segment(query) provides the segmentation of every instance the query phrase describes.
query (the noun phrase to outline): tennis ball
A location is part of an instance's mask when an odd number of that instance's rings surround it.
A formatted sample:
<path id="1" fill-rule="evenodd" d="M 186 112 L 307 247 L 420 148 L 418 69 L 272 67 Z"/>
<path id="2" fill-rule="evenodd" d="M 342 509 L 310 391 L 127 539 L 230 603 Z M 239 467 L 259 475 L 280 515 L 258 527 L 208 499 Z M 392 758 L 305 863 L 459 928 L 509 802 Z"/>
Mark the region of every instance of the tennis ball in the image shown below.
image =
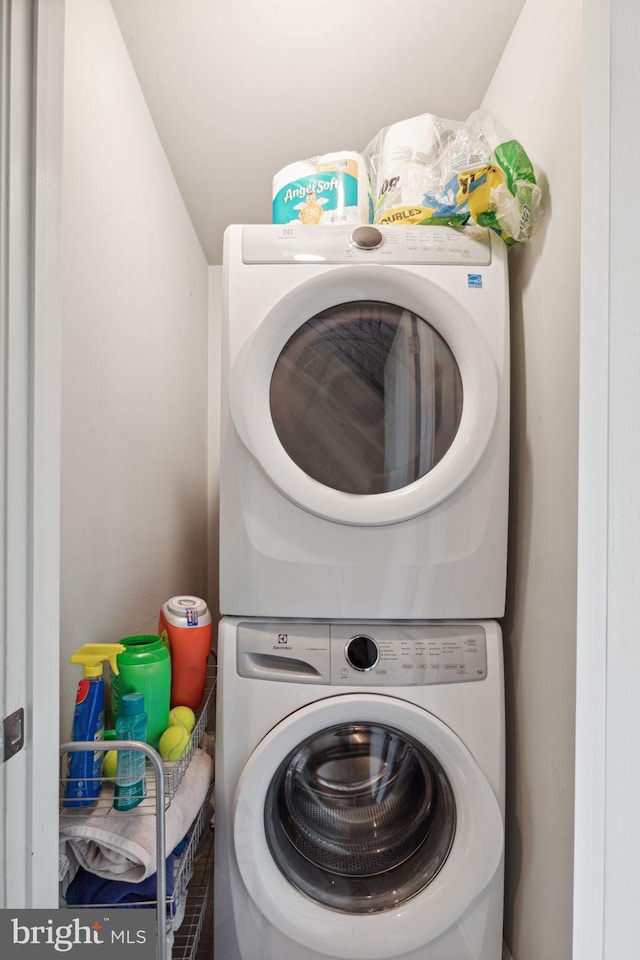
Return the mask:
<path id="1" fill-rule="evenodd" d="M 117 763 L 117 750 L 110 750 L 105 752 L 103 759 L 103 764 L 102 773 L 104 778 L 113 779 L 116 777 Z"/>
<path id="2" fill-rule="evenodd" d="M 186 706 L 176 706 L 169 712 L 169 726 L 183 726 L 189 733 L 195 728 L 196 718 L 192 709 Z"/>
<path id="3" fill-rule="evenodd" d="M 168 727 L 161 736 L 159 742 L 158 749 L 163 759 L 173 761 L 178 760 L 190 744 L 190 736 L 186 729 L 180 725 L 174 725 Z"/>

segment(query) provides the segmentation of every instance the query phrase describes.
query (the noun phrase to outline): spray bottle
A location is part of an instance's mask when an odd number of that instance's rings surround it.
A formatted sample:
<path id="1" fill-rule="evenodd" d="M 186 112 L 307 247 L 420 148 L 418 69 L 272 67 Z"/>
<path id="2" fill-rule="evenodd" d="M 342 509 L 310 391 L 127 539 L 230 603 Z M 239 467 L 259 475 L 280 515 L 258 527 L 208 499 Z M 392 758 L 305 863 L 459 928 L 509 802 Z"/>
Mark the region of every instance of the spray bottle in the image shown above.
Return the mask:
<path id="1" fill-rule="evenodd" d="M 71 663 L 83 664 L 83 678 L 79 681 L 73 724 L 72 740 L 77 741 L 102 740 L 104 732 L 104 705 L 105 687 L 103 675 L 103 662 L 109 660 L 113 673 L 118 674 L 117 654 L 125 650 L 123 645 L 111 643 L 107 644 L 86 644 L 74 652 L 70 659 Z M 64 805 L 77 807 L 93 805 L 100 791 L 103 755 L 101 751 L 78 751 L 70 754 L 65 792 Z"/>

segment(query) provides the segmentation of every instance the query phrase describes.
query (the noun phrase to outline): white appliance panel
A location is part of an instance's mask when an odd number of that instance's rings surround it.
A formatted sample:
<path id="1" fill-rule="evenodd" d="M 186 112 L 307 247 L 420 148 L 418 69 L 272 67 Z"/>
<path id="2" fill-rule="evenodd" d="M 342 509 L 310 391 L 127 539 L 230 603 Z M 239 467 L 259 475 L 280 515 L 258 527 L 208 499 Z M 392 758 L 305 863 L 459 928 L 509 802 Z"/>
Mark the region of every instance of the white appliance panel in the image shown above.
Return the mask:
<path id="1" fill-rule="evenodd" d="M 442 231 L 443 262 L 404 262 L 412 241 L 404 228 L 386 228 L 381 249 L 354 249 L 348 229 L 298 229 L 288 238 L 279 226 L 231 227 L 226 233 L 221 482 L 221 608 L 224 614 L 262 616 L 440 619 L 502 616 L 504 609 L 507 534 L 509 389 L 507 280 L 504 244 L 486 233 L 480 240 L 455 231 Z M 479 262 L 475 266 L 461 261 L 467 252 Z M 380 262 L 384 248 L 391 251 L 389 262 Z M 359 262 L 346 257 L 347 246 Z"/>
<path id="2" fill-rule="evenodd" d="M 364 955 L 376 960 L 493 960 L 500 955 L 502 935 L 504 783 L 504 719 L 501 635 L 494 622 L 439 624 L 428 623 L 316 622 L 224 618 L 220 628 L 216 776 L 215 956 L 227 960 L 355 960 Z M 362 882 L 377 890 L 377 876 L 358 873 L 360 860 L 370 854 L 358 847 L 351 898 L 340 898 L 345 882 L 323 884 L 322 873 L 309 868 L 308 888 L 300 890 L 295 859 L 281 864 L 272 826 L 291 799 L 299 815 L 308 815 L 309 803 L 297 804 L 298 788 L 316 782 L 322 786 L 311 798 L 333 797 L 327 807 L 337 809 L 337 825 L 345 823 L 340 795 L 350 782 L 351 766 L 339 766 L 355 747 L 354 771 L 368 730 L 386 731 L 396 751 L 404 742 L 429 756 L 450 790 L 454 813 L 451 843 L 447 841 L 448 820 L 444 815 L 431 826 L 435 840 L 445 837 L 443 860 L 430 871 L 428 884 L 390 909 L 362 910 Z M 379 651 L 401 656 L 406 644 L 436 643 L 442 656 L 445 646 L 458 665 L 481 665 L 482 673 L 448 682 L 417 682 L 411 668 L 369 684 L 367 665 L 375 653 L 357 641 L 368 636 Z M 401 772 L 394 781 L 394 755 L 373 754 L 365 775 L 382 794 L 386 782 L 390 795 L 376 807 L 380 832 L 389 809 L 401 821 L 407 814 L 402 805 L 384 806 L 394 790 L 403 796 Z M 345 647 L 356 642 L 353 658 L 360 664 L 348 685 L 327 681 L 345 658 Z M 433 816 L 446 793 L 434 792 L 424 816 Z M 338 908 L 323 906 L 323 897 L 338 896 Z M 318 674 L 318 683 L 308 682 L 304 666 Z M 361 797 L 363 781 L 358 773 L 353 788 Z M 409 835 L 420 821 L 408 819 Z M 415 789 L 416 775 L 406 780 Z M 324 852 L 323 825 L 319 847 Z"/>
<path id="3" fill-rule="evenodd" d="M 491 245 L 487 232 L 479 229 L 475 234 L 441 227 L 419 227 L 379 226 L 368 228 L 380 234 L 380 244 L 369 249 L 358 246 L 358 228 L 336 229 L 335 225 L 328 226 L 319 224 L 311 227 L 300 224 L 289 224 L 276 227 L 269 225 L 255 225 L 242 231 L 242 259 L 244 263 L 295 263 L 300 264 L 317 262 L 332 263 L 361 262 L 433 264 L 462 264 L 484 266 L 491 264 Z"/>

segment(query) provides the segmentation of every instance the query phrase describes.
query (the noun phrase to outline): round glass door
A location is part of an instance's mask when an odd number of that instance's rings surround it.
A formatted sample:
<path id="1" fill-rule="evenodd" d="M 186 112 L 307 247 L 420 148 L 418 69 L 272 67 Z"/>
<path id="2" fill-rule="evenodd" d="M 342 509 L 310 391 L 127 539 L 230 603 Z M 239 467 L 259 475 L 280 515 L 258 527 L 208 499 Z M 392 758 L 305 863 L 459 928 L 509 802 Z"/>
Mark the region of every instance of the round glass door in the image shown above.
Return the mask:
<path id="1" fill-rule="evenodd" d="M 385 301 L 368 300 L 338 304 L 315 315 L 292 334 L 280 353 L 272 373 L 269 396 L 271 418 L 278 438 L 288 456 L 306 475 L 332 489 L 348 494 L 367 495 L 387 493 L 409 485 L 428 474 L 451 448 L 460 424 L 463 402 L 462 378 L 454 354 L 438 331 L 418 314 Z"/>
<path id="2" fill-rule="evenodd" d="M 389 910 L 414 897 L 432 881 L 444 863 L 451 848 L 455 834 L 456 814 L 453 790 L 441 765 L 426 747 L 408 735 L 382 723 L 350 722 L 334 725 L 308 737 L 287 755 L 276 771 L 267 790 L 264 812 L 265 833 L 271 856 L 286 879 L 315 902 L 334 910 L 351 914 L 368 914 Z"/>
<path id="3" fill-rule="evenodd" d="M 498 369 L 483 327 L 459 300 L 426 277 L 384 265 L 348 265 L 306 279 L 277 301 L 233 354 L 229 378 L 229 409 L 236 434 L 273 485 L 294 503 L 318 517 L 352 525 L 381 525 L 401 522 L 426 513 L 454 494 L 466 481 L 489 446 L 497 420 L 499 393 Z"/>
<path id="4" fill-rule="evenodd" d="M 504 828 L 500 806 L 489 781 L 466 746 L 448 725 L 416 704 L 379 694 L 345 694 L 329 696 L 290 712 L 263 737 L 246 760 L 235 789 L 232 810 L 233 855 L 252 906 L 282 934 L 308 951 L 310 942 L 319 954 L 351 960 L 392 960 L 401 942 L 403 956 L 432 942 L 458 920 L 495 874 L 503 854 Z"/>

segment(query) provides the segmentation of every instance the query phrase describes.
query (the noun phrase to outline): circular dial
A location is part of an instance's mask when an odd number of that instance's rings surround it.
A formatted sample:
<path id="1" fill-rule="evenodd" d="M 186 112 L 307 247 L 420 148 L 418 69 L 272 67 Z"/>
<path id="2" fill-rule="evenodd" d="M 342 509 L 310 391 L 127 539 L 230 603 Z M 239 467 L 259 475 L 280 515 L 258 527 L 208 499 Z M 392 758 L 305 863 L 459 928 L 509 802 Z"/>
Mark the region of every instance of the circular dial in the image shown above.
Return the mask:
<path id="1" fill-rule="evenodd" d="M 361 226 L 354 229 L 350 236 L 350 241 L 352 245 L 361 249 L 373 249 L 382 245 L 384 241 L 384 237 L 382 233 L 378 228 L 371 226 Z"/>
<path id="2" fill-rule="evenodd" d="M 365 635 L 356 635 L 348 641 L 345 650 L 345 656 L 350 665 L 355 669 L 363 672 L 373 669 L 377 664 L 379 657 L 379 653 L 377 645 L 373 639 Z"/>

